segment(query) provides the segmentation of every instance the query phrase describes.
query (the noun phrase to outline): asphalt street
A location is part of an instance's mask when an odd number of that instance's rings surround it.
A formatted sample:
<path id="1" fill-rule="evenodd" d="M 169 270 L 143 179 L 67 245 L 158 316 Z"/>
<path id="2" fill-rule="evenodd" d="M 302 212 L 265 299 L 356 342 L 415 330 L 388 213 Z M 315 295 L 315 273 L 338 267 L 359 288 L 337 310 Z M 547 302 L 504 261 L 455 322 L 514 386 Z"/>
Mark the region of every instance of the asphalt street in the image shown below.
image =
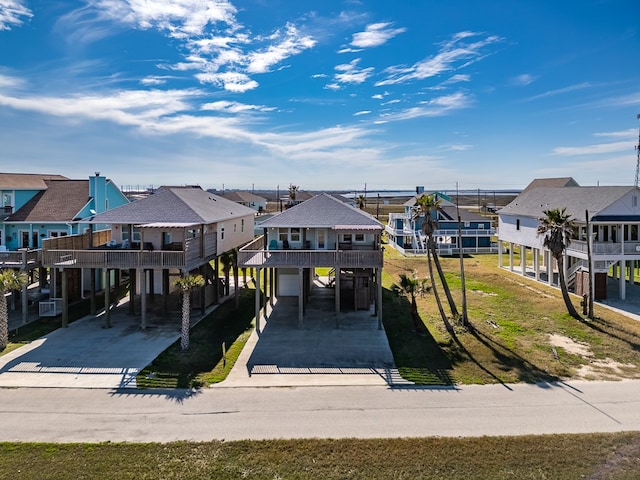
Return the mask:
<path id="1" fill-rule="evenodd" d="M 79 442 L 151 442 L 294 438 L 368 438 L 391 437 L 514 435 L 535 434 L 640 431 L 640 381 L 604 382 L 578 382 L 537 385 L 518 384 L 512 385 L 469 386 L 455 388 L 397 388 L 385 386 L 331 387 L 215 387 L 197 391 L 143 391 L 137 390 L 21 388 L 0 389 L 0 441 Z"/>

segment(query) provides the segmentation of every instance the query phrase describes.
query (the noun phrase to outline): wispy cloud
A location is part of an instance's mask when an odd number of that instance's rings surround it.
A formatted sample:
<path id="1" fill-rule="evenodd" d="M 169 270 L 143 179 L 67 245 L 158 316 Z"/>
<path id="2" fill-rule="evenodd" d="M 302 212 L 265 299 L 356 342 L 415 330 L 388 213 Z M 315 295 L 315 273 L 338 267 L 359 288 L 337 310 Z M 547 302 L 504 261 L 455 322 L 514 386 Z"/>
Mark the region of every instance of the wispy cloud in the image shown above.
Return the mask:
<path id="1" fill-rule="evenodd" d="M 541 94 L 529 97 L 523 100 L 526 101 L 532 101 L 555 96 L 569 93 L 594 87 L 594 85 L 588 82 L 584 82 L 572 85 L 557 89 L 547 91 Z"/>
<path id="2" fill-rule="evenodd" d="M 353 35 L 350 45 L 359 49 L 375 47 L 382 45 L 394 37 L 406 31 L 406 28 L 394 28 L 392 23 L 385 22 L 383 23 L 376 23 L 368 25 L 363 32 L 358 32 Z"/>
<path id="3" fill-rule="evenodd" d="M 485 48 L 501 41 L 500 37 L 494 35 L 486 36 L 472 32 L 461 32 L 456 34 L 448 41 L 440 44 L 440 49 L 438 53 L 410 66 L 396 66 L 390 67 L 386 70 L 387 78 L 376 83 L 376 86 L 390 85 L 403 83 L 413 80 L 421 80 L 432 77 L 451 71 L 465 67 L 485 57 Z M 470 39 L 481 37 L 474 41 Z"/>
<path id="4" fill-rule="evenodd" d="M 11 30 L 12 27 L 20 26 L 25 18 L 30 18 L 34 15 L 26 6 L 27 1 L 15 0 L 0 0 L 0 31 L 7 30 Z"/>
<path id="5" fill-rule="evenodd" d="M 372 67 L 362 68 L 358 68 L 359 59 L 355 59 L 347 64 L 336 65 L 335 70 L 339 71 L 334 76 L 335 83 L 342 84 L 360 84 L 364 82 L 372 75 L 374 68 Z"/>
<path id="6" fill-rule="evenodd" d="M 216 102 L 208 103 L 201 106 L 201 110 L 207 110 L 235 114 L 239 113 L 258 112 L 267 112 L 276 110 L 276 107 L 269 107 L 262 105 L 255 105 L 229 101 L 218 101 Z"/>
<path id="7" fill-rule="evenodd" d="M 386 123 L 392 121 L 397 121 L 408 120 L 423 117 L 434 117 L 444 115 L 452 111 L 462 109 L 468 107 L 471 103 L 472 99 L 467 95 L 462 92 L 459 92 L 449 95 L 440 96 L 425 102 L 421 102 L 420 106 L 411 108 L 395 113 L 382 114 L 379 119 L 374 123 Z"/>
<path id="8" fill-rule="evenodd" d="M 353 114 L 354 116 L 358 116 L 367 115 L 373 113 L 369 110 L 362 110 L 364 111 L 359 111 Z"/>
<path id="9" fill-rule="evenodd" d="M 557 147 L 553 149 L 553 154 L 561 156 L 591 155 L 600 154 L 608 154 L 627 150 L 632 151 L 634 147 L 633 142 L 627 141 L 623 142 L 618 142 L 602 144 L 598 144 L 576 147 Z"/>
<path id="10" fill-rule="evenodd" d="M 511 84 L 517 86 L 525 86 L 529 85 L 534 82 L 537 78 L 536 76 L 529 74 L 521 74 L 511 79 Z"/>

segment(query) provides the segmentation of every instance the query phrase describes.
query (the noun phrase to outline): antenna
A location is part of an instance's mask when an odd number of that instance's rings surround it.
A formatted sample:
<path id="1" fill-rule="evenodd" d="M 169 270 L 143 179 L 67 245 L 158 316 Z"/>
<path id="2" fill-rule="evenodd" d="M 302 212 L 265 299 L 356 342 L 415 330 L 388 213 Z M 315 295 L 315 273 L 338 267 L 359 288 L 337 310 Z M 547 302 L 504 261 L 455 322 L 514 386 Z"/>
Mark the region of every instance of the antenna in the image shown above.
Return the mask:
<path id="1" fill-rule="evenodd" d="M 635 148 L 637 153 L 637 159 L 636 170 L 634 187 L 637 189 L 638 188 L 640 173 L 640 126 L 639 128 L 639 133 L 638 144 Z M 640 114 L 637 114 L 637 119 L 640 120 Z"/>

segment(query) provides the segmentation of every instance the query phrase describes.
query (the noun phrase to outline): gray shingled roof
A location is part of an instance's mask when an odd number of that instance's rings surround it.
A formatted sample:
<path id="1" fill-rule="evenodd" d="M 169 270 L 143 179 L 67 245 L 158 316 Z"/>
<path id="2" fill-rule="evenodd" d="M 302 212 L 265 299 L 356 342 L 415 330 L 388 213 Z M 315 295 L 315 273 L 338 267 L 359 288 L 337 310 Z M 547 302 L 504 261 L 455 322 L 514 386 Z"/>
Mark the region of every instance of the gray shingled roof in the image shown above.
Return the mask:
<path id="1" fill-rule="evenodd" d="M 232 191 L 228 192 L 221 196 L 227 199 L 238 203 L 243 202 L 263 202 L 267 199 L 254 194 L 252 192 L 240 191 Z"/>
<path id="2" fill-rule="evenodd" d="M 202 224 L 214 223 L 243 216 L 256 214 L 254 210 L 214 194 L 204 191 L 198 187 L 166 187 L 149 196 L 97 215 L 93 218 L 92 223 L 151 224 L 149 223 Z"/>
<path id="3" fill-rule="evenodd" d="M 382 230 L 383 226 L 380 222 L 370 215 L 343 202 L 328 194 L 324 193 L 315 196 L 280 213 L 262 222 L 261 226 L 265 228 L 290 228 L 294 227 L 307 228 L 333 228 L 338 227 L 342 229 L 348 226 L 374 228 Z"/>
<path id="4" fill-rule="evenodd" d="M 530 182 L 521 193 L 527 191 L 537 188 L 551 188 L 572 187 L 576 187 L 580 185 L 571 177 L 556 177 L 554 178 L 537 178 Z"/>
<path id="5" fill-rule="evenodd" d="M 7 222 L 65 222 L 74 220 L 78 214 L 85 206 L 89 200 L 89 180 L 43 180 L 46 189 L 37 194 L 18 210 L 8 217 Z"/>
<path id="6" fill-rule="evenodd" d="M 527 216 L 537 218 L 543 217 L 543 211 L 556 208 L 566 208 L 573 218 L 581 222 L 585 221 L 585 210 L 589 210 L 589 215 L 593 217 L 628 193 L 634 190 L 633 186 L 590 186 L 586 187 L 538 188 L 523 192 L 510 203 L 498 211 L 499 214 Z"/>

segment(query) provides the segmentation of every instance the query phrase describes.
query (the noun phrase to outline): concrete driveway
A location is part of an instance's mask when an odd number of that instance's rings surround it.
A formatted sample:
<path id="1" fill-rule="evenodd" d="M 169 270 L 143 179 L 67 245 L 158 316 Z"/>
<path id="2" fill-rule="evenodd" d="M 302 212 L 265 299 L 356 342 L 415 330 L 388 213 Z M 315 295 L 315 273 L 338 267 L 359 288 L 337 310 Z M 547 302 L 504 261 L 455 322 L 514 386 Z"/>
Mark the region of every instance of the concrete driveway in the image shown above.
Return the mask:
<path id="1" fill-rule="evenodd" d="M 106 388 L 136 387 L 135 376 L 147 365 L 180 337 L 180 318 L 178 313 L 164 317 L 150 313 L 147 319 L 148 327 L 144 330 L 139 329 L 139 316 L 128 315 L 128 306 L 126 302 L 117 306 L 111 313 L 111 328 L 104 328 L 104 316 L 86 317 L 71 323 L 67 328 L 60 328 L 41 338 L 0 357 L 0 387 Z"/>

